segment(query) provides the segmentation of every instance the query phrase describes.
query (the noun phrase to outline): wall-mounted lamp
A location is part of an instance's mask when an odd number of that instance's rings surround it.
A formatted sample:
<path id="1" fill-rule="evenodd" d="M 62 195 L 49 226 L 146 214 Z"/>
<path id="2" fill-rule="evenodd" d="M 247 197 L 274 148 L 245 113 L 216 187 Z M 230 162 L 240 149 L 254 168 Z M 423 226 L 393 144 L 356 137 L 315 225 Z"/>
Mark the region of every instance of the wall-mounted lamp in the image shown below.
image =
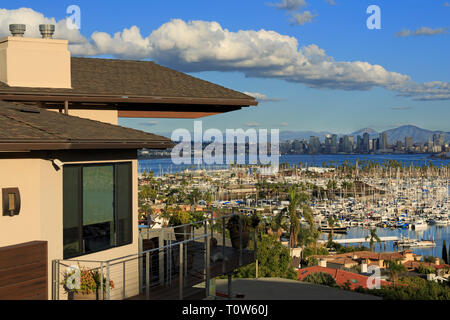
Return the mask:
<path id="1" fill-rule="evenodd" d="M 20 193 L 18 188 L 4 188 L 2 189 L 3 211 L 3 216 L 11 216 L 18 215 L 20 212 L 21 201 L 20 200 Z"/>
<path id="2" fill-rule="evenodd" d="M 51 160 L 53 165 L 57 168 L 57 170 L 63 169 L 62 168 L 64 164 L 63 162 L 58 159 L 54 159 L 52 160 Z"/>

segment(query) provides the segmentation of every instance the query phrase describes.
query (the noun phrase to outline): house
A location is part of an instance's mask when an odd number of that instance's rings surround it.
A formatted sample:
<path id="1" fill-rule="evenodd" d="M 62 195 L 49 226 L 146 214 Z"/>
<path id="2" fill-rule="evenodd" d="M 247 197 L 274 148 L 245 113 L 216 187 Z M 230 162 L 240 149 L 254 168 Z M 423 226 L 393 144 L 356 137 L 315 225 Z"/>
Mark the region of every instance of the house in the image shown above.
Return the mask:
<path id="1" fill-rule="evenodd" d="M 342 286 L 349 285 L 350 289 L 354 290 L 359 287 L 367 289 L 369 281 L 370 281 L 369 276 L 359 274 L 343 270 L 319 266 L 313 266 L 305 268 L 298 270 L 298 275 L 297 280 L 302 281 L 309 275 L 314 273 L 321 272 L 329 274 L 335 279 L 337 285 Z M 391 283 L 384 280 L 380 280 L 380 285 L 383 286 L 390 285 Z"/>
<path id="2" fill-rule="evenodd" d="M 68 41 L 52 39 L 51 34 L 44 34 L 42 39 L 23 37 L 24 25 L 12 25 L 13 35 L 0 40 L 0 187 L 2 191 L 0 225 L 0 299 L 46 299 L 55 295 L 52 279 L 58 283 L 59 271 L 55 269 L 54 261 L 71 260 L 108 261 L 138 253 L 137 149 L 164 149 L 174 146 L 169 139 L 149 133 L 118 126 L 118 117 L 155 118 L 198 118 L 237 110 L 247 106 L 257 105 L 255 99 L 243 94 L 147 61 L 131 61 L 71 57 L 68 48 Z M 138 262 L 123 268 L 123 276 L 110 279 L 128 286 L 121 292 L 112 292 L 110 299 L 120 299 L 140 293 L 137 282 Z M 16 277 L 8 277 L 13 272 Z"/>

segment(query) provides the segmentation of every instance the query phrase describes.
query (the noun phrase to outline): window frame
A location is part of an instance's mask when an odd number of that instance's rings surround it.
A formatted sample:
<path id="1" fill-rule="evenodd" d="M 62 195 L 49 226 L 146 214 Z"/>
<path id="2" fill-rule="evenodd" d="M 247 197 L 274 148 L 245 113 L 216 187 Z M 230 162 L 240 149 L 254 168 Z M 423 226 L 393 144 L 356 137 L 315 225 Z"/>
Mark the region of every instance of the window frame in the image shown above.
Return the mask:
<path id="1" fill-rule="evenodd" d="M 64 179 L 63 182 L 63 251 L 63 259 L 70 259 L 82 256 L 96 253 L 132 244 L 133 242 L 133 161 L 124 161 L 122 162 L 83 163 L 68 164 L 63 167 L 78 167 L 80 171 L 79 172 L 77 184 L 78 184 L 78 214 L 78 243 L 79 249 L 78 253 L 67 255 L 64 251 L 64 235 L 65 231 L 64 220 L 65 209 L 64 204 Z M 98 167 L 101 166 L 113 166 L 113 189 L 114 195 L 113 199 L 114 203 L 113 210 L 114 226 L 112 244 L 108 247 L 97 250 L 86 252 L 84 245 L 83 229 L 84 225 L 83 220 L 83 168 L 88 167 Z M 129 240 L 122 243 L 118 244 L 119 232 L 119 227 L 118 223 L 119 219 L 118 190 L 119 181 L 118 166 L 127 164 L 128 170 L 128 180 L 129 178 L 128 194 L 129 206 L 128 204 L 129 220 L 129 226 L 127 230 L 130 234 Z M 63 178 L 64 176 L 64 169 L 63 171 Z"/>

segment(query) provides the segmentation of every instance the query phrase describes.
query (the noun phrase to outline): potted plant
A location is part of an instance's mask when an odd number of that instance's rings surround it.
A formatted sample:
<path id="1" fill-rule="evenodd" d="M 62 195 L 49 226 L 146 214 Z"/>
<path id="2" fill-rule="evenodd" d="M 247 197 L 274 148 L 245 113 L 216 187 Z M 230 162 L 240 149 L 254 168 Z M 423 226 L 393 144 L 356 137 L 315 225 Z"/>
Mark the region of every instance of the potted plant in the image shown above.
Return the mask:
<path id="1" fill-rule="evenodd" d="M 62 275 L 63 279 L 61 283 L 64 289 L 68 295 L 68 300 L 99 300 L 100 278 L 100 272 L 97 270 L 90 270 L 87 268 L 78 266 L 79 274 L 74 268 L 68 271 L 64 271 Z M 110 289 L 114 288 L 114 284 L 113 281 L 110 281 Z M 106 279 L 107 278 L 103 277 L 104 283 L 104 288 L 106 288 Z"/>
<path id="2" fill-rule="evenodd" d="M 258 215 L 252 215 L 252 217 L 245 215 L 234 215 L 228 220 L 227 225 L 227 229 L 229 230 L 231 239 L 232 247 L 239 250 L 241 239 L 242 236 L 242 249 L 247 248 L 249 240 L 250 229 L 257 227 L 260 221 Z M 242 225 L 242 234 L 240 231 L 240 222 Z"/>

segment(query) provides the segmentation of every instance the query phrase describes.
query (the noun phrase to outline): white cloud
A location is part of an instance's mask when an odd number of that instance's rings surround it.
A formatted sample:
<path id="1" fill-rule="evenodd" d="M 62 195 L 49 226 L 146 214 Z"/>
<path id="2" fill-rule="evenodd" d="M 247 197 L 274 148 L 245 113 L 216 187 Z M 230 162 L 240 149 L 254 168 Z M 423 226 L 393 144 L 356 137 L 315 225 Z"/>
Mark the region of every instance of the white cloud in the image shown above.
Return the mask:
<path id="1" fill-rule="evenodd" d="M 305 11 L 305 12 L 294 14 L 293 15 L 292 21 L 296 24 L 301 25 L 303 25 L 307 23 L 312 22 L 313 19 L 319 15 L 315 14 L 311 14 L 311 12 L 309 11 Z"/>
<path id="2" fill-rule="evenodd" d="M 307 6 L 306 0 L 282 0 L 281 3 L 271 3 L 271 5 L 276 7 L 279 9 L 283 10 L 294 11 L 306 6 Z"/>
<path id="3" fill-rule="evenodd" d="M 267 97 L 267 95 L 255 92 L 243 92 L 243 93 L 255 98 L 256 99 L 260 102 L 272 102 L 281 101 L 281 99 L 277 98 L 271 98 Z"/>
<path id="4" fill-rule="evenodd" d="M 54 38 L 66 39 L 73 43 L 85 43 L 89 40 L 82 36 L 78 30 L 68 30 L 65 18 L 64 20 L 57 21 L 53 18 L 47 18 L 41 13 L 35 11 L 29 8 L 22 8 L 13 10 L 0 9 L 0 37 L 5 37 L 10 35 L 9 28 L 9 24 L 19 23 L 26 25 L 25 37 L 33 37 L 40 38 L 41 36 L 39 30 L 39 24 L 56 24 Z"/>
<path id="5" fill-rule="evenodd" d="M 447 30 L 446 28 L 439 28 L 433 29 L 429 27 L 422 27 L 412 31 L 413 30 L 403 29 L 402 31 L 395 33 L 395 36 L 398 37 L 419 36 L 429 36 L 439 34 L 444 34 L 448 31 Z"/>
<path id="6" fill-rule="evenodd" d="M 109 55 L 117 58 L 140 59 L 150 59 L 167 66 L 186 72 L 213 71 L 225 71 L 242 72 L 246 77 L 274 78 L 306 85 L 310 87 L 323 89 L 368 90 L 374 87 L 381 87 L 418 100 L 450 99 L 450 83 L 437 81 L 420 84 L 411 80 L 409 76 L 387 70 L 381 66 L 362 61 L 335 61 L 333 57 L 326 54 L 325 50 L 314 44 L 300 47 L 296 38 L 268 30 L 241 30 L 234 32 L 224 29 L 218 22 L 172 20 L 162 25 L 145 38 L 136 25 L 116 33 L 112 36 L 103 32 L 94 32 L 88 40 L 76 30 L 67 30 L 64 20 L 56 21 L 30 9 L 22 9 L 15 10 L 0 10 L 0 36 L 8 34 L 9 23 L 26 22 L 30 27 L 25 36 L 39 37 L 38 23 L 55 23 L 57 27 L 55 37 L 69 39 L 72 54 L 84 56 Z"/>

